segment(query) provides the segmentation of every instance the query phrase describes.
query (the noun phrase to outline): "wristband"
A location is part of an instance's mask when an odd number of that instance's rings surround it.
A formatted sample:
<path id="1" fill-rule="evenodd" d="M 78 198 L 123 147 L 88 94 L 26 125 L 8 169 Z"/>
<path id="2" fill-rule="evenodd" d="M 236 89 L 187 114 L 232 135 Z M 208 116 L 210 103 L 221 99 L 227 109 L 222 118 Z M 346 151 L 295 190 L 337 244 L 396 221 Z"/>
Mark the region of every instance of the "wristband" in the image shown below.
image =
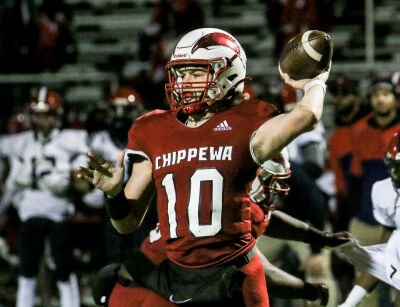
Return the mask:
<path id="1" fill-rule="evenodd" d="M 124 193 L 124 189 L 122 188 L 121 190 L 115 197 L 111 198 L 106 197 L 106 201 L 105 205 L 107 213 L 111 219 L 116 220 L 121 220 L 125 218 L 129 214 L 130 210 L 130 206 L 128 203 Z"/>
<path id="2" fill-rule="evenodd" d="M 344 303 L 345 303 L 351 306 L 357 306 L 359 303 L 364 297 L 369 292 L 362 287 L 358 285 L 355 285 L 352 289 Z"/>
<path id="3" fill-rule="evenodd" d="M 318 85 L 322 87 L 325 95 L 326 91 L 326 87 L 327 88 L 326 84 L 322 80 L 316 79 L 317 80 L 313 80 L 305 84 L 304 88 L 304 92 L 305 94 L 314 86 Z"/>
<path id="4" fill-rule="evenodd" d="M 327 239 L 328 239 L 327 234 L 328 233 L 321 231 L 314 227 L 310 226 L 309 226 L 304 237 L 304 242 L 307 243 L 318 246 L 319 247 L 324 247 L 327 243 Z"/>

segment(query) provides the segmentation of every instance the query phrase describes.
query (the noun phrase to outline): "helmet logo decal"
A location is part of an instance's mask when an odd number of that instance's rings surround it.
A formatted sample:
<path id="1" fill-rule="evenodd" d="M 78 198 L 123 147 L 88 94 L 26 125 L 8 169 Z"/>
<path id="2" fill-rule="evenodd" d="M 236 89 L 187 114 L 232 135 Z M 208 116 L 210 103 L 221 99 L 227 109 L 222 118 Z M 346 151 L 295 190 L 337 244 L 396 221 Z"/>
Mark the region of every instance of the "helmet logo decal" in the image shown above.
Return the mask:
<path id="1" fill-rule="evenodd" d="M 228 35 L 221 33 L 211 33 L 204 36 L 198 40 L 192 49 L 191 53 L 193 54 L 195 51 L 201 48 L 205 48 L 206 49 L 211 46 L 221 45 L 229 48 L 236 52 L 238 54 L 240 54 L 240 49 L 239 47 L 233 38 Z"/>

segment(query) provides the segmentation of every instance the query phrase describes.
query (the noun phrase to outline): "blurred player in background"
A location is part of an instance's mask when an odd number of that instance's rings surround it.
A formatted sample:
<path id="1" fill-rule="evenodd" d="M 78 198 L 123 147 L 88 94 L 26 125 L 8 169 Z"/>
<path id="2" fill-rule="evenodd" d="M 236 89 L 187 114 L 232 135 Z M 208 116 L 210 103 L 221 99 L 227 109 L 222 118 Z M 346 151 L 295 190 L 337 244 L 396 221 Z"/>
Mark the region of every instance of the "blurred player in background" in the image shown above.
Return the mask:
<path id="1" fill-rule="evenodd" d="M 140 94 L 132 87 L 123 86 L 118 88 L 112 92 L 106 103 L 100 104 L 93 109 L 89 111 L 85 125 L 85 129 L 89 132 L 89 143 L 95 152 L 105 157 L 110 160 L 115 159 L 115 153 L 119 153 L 120 149 L 125 147 L 127 143 L 127 132 L 134 121 L 139 117 L 145 113 L 145 111 Z"/>
<path id="2" fill-rule="evenodd" d="M 350 230 L 360 241 L 363 245 L 376 243 L 373 239 L 379 239 L 380 235 L 380 230 L 375 230 L 378 223 L 373 216 L 371 194 L 372 185 L 377 181 L 388 177 L 388 172 L 383 160 L 391 138 L 395 132 L 399 130 L 400 124 L 398 109 L 398 103 L 395 94 L 393 84 L 384 80 L 379 80 L 371 86 L 369 93 L 370 103 L 374 113 L 358 131 L 353 140 L 353 145 L 354 151 L 351 163 L 351 174 L 348 181 L 348 195 L 353 204 L 358 206 L 355 216 L 350 223 Z M 371 237 L 371 233 L 375 233 L 378 237 Z"/>
<path id="3" fill-rule="evenodd" d="M 353 142 L 360 128 L 366 125 L 368 120 L 372 117 L 369 107 L 362 103 L 362 98 L 359 89 L 359 83 L 345 76 L 337 78 L 330 88 L 331 92 L 334 97 L 335 119 L 336 128 L 330 138 L 328 147 L 329 153 L 330 165 L 335 177 L 336 197 L 336 209 L 334 213 L 333 226 L 335 230 L 347 230 L 351 219 L 355 213 L 354 205 L 348 200 L 346 183 L 348 182 L 350 174 L 350 167 L 354 152 Z"/>
<path id="4" fill-rule="evenodd" d="M 349 224 L 349 231 L 360 241 L 361 245 L 372 245 L 380 242 L 382 231 L 382 227 L 374 218 L 372 207 L 371 192 L 373 184 L 377 181 L 388 177 L 388 172 L 383 159 L 386 153 L 390 140 L 394 133 L 400 129 L 400 119 L 398 109 L 398 102 L 395 93 L 395 89 L 389 78 L 378 78 L 372 82 L 371 86 L 368 93 L 368 100 L 373 112 L 371 116 L 362 127 L 357 128 L 357 132 L 352 140 L 353 150 L 353 156 L 351 162 L 351 169 L 346 183 L 348 199 L 354 212 Z M 388 287 L 384 284 L 378 286 L 363 303 L 365 306 L 378 304 L 378 291 L 381 304 L 386 304 L 389 302 L 384 302 L 388 297 Z"/>
<path id="5" fill-rule="evenodd" d="M 358 82 L 345 76 L 338 76 L 330 86 L 330 91 L 333 97 L 333 102 L 336 126 L 329 140 L 328 146 L 329 158 L 329 166 L 334 176 L 335 200 L 331 210 L 331 222 L 334 231 L 339 231 L 348 230 L 350 220 L 355 214 L 357 207 L 353 202 L 349 200 L 347 185 L 351 176 L 350 167 L 354 152 L 354 143 L 355 136 L 360 128 L 366 125 L 372 114 L 367 103 L 363 104 Z M 337 280 L 341 295 L 345 297 L 352 288 L 355 275 L 353 267 L 340 253 L 333 251 L 331 260 L 332 264 L 332 272 Z"/>
<path id="6" fill-rule="evenodd" d="M 98 106 L 89 113 L 85 128 L 88 132 L 89 146 L 93 152 L 103 156 L 109 161 L 113 161 L 128 142 L 127 138 L 128 132 L 133 122 L 139 117 L 145 113 L 142 98 L 136 89 L 130 86 L 121 86 L 111 93 L 105 105 Z M 109 220 L 106 221 L 105 228 L 105 240 L 107 256 L 106 263 L 122 262 L 130 248 L 135 247 L 139 247 L 143 240 L 156 223 L 156 219 L 154 209 L 144 222 L 143 228 L 133 234 L 119 234 L 112 226 Z M 83 199 L 84 203 L 90 206 L 95 207 L 103 206 L 108 200 L 104 198 L 104 193 L 98 189 L 94 189 L 86 194 Z M 127 156 L 125 160 L 126 174 L 126 181 L 131 173 L 131 165 Z"/>
<path id="7" fill-rule="evenodd" d="M 13 202 L 16 206 L 22 224 L 19 240 L 19 251 L 20 273 L 18 284 L 17 306 L 34 306 L 35 290 L 40 261 L 43 254 L 46 240 L 50 243 L 51 257 L 55 265 L 54 274 L 60 294 L 60 306 L 76 307 L 80 306 L 79 290 L 76 276 L 73 272 L 72 245 L 69 230 L 68 217 L 74 214 L 74 207 L 68 200 L 74 168 L 85 161 L 84 151 L 88 149 L 84 131 L 60 129 L 61 118 L 63 110 L 60 97 L 54 91 L 50 91 L 45 87 L 41 87 L 37 93 L 33 95 L 29 105 L 30 124 L 32 129 L 21 133 L 1 138 L 1 152 L 11 160 L 12 169 L 8 179 L 15 192 L 11 197 Z"/>
<path id="8" fill-rule="evenodd" d="M 350 260 L 355 260 L 356 267 L 364 271 L 357 279 L 355 285 L 341 307 L 350 307 L 357 306 L 367 294 L 371 292 L 375 287 L 380 279 L 400 290 L 400 246 L 399 235 L 392 233 L 396 230 L 400 229 L 400 202 L 399 198 L 400 178 L 400 155 L 399 130 L 392 137 L 387 154 L 384 161 L 390 175 L 388 178 L 375 182 L 372 187 L 371 197 L 372 201 L 374 218 L 383 226 L 383 230 L 379 243 L 380 245 L 366 247 L 370 254 L 367 254 L 367 260 L 359 255 L 359 259 L 350 258 Z M 400 292 L 397 291 L 396 306 L 400 306 Z M 364 261 L 368 264 L 365 266 L 358 267 L 357 264 Z M 391 242 L 383 245 L 390 240 Z"/>
<path id="9" fill-rule="evenodd" d="M 124 148 L 127 143 L 126 133 L 130 128 L 133 122 L 138 118 L 147 112 L 144 107 L 141 96 L 133 87 L 121 86 L 111 93 L 108 102 L 112 117 L 110 129 L 111 136 L 116 144 L 120 148 Z"/>

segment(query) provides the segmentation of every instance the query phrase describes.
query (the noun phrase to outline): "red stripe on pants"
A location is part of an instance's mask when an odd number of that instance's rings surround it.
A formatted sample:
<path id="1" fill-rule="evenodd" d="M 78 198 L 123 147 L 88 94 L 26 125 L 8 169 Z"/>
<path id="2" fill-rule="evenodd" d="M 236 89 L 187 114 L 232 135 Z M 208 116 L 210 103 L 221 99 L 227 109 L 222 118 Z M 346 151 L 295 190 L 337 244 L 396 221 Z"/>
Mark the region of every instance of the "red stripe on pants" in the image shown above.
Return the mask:
<path id="1" fill-rule="evenodd" d="M 156 307 L 167 307 L 176 306 L 176 305 L 168 301 L 152 291 L 145 288 L 137 287 L 124 287 L 117 282 L 110 296 L 109 301 L 109 307 Z"/>
<path id="2" fill-rule="evenodd" d="M 269 300 L 265 277 L 262 263 L 258 255 L 256 254 L 247 265 L 243 266 L 240 270 L 242 272 L 246 275 L 243 282 L 242 290 L 244 299 L 246 306 L 251 307 L 269 307 Z"/>

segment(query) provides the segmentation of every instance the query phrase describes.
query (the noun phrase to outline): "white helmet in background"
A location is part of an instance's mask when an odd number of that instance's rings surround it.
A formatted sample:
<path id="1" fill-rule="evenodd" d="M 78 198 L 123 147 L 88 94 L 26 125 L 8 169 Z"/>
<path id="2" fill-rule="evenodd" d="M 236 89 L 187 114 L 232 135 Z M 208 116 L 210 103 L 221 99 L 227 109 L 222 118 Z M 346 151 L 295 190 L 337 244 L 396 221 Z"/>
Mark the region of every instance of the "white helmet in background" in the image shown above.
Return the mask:
<path id="1" fill-rule="evenodd" d="M 246 65 L 247 59 L 244 50 L 236 39 L 228 33 L 222 30 L 214 28 L 200 28 L 187 33 L 178 43 L 167 66 L 169 77 L 169 83 L 166 84 L 166 94 L 172 110 L 183 110 L 184 113 L 189 114 L 199 113 L 208 108 L 210 102 L 219 101 L 233 97 L 236 92 L 243 92 L 245 77 L 246 79 Z M 177 73 L 177 69 L 186 66 L 202 66 L 206 68 L 208 76 L 206 82 L 182 82 L 182 78 Z M 201 96 L 195 101 L 190 97 L 186 97 L 183 90 L 188 88 L 200 90 L 204 90 Z"/>
<path id="2" fill-rule="evenodd" d="M 285 147 L 276 158 L 266 161 L 261 165 L 257 171 L 257 176 L 252 183 L 250 187 L 249 196 L 252 201 L 262 207 L 265 212 L 274 210 L 280 206 L 290 190 L 289 185 L 284 181 L 289 178 L 290 178 L 291 174 L 288 151 Z"/>

